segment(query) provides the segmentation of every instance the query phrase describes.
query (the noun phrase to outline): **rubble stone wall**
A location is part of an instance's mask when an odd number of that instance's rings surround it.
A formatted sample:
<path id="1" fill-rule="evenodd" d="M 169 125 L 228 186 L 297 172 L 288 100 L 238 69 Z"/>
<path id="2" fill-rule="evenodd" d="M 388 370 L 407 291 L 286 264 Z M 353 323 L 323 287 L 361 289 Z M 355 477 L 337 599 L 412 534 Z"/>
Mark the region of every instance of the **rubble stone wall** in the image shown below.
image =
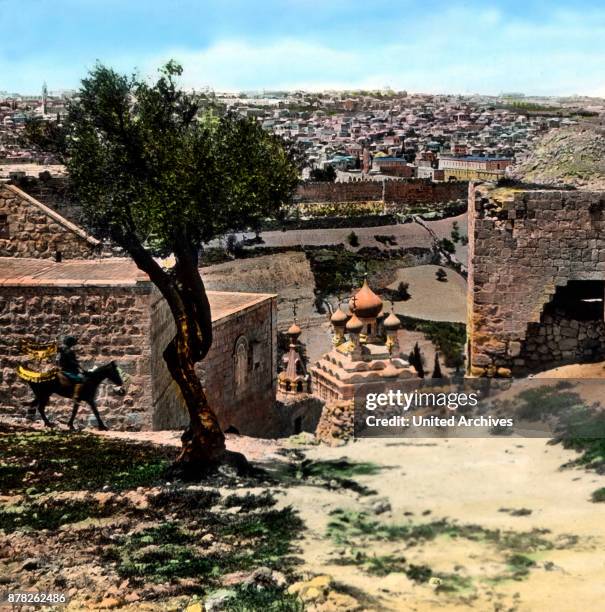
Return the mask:
<path id="1" fill-rule="evenodd" d="M 571 320 L 559 315 L 545 315 L 541 323 L 529 323 L 528 332 L 519 357 L 524 361 L 529 371 L 554 367 L 566 363 L 586 363 L 605 360 L 605 321 L 583 321 Z"/>
<path id="2" fill-rule="evenodd" d="M 53 361 L 39 362 L 26 358 L 20 347 L 21 342 L 50 343 L 68 333 L 78 338 L 77 350 L 82 366 L 88 369 L 114 360 L 129 377 L 125 397 L 113 394 L 111 382 L 101 385 L 98 396 L 99 411 L 109 427 L 115 429 L 149 429 L 151 425 L 151 393 L 152 383 L 149 358 L 149 283 L 144 283 L 140 286 L 108 287 L 64 287 L 54 286 L 0 287 L 0 323 L 2 330 L 0 337 L 0 412 L 24 417 L 26 410 L 24 403 L 34 397 L 28 385 L 17 377 L 15 369 L 20 364 L 37 371 L 47 371 L 55 366 Z M 73 403 L 69 400 L 53 396 L 46 411 L 52 421 L 67 422 Z M 94 418 L 88 406 L 81 403 L 78 417 L 83 424 Z"/>
<path id="3" fill-rule="evenodd" d="M 30 176 L 26 176 L 19 179 L 14 179 L 10 182 L 32 197 L 48 206 L 72 222 L 81 225 L 83 221 L 82 207 L 74 200 L 69 189 L 69 181 L 67 177 L 61 176 L 50 176 L 44 179 Z"/>
<path id="4" fill-rule="evenodd" d="M 99 248 L 85 237 L 84 232 L 61 222 L 61 217 L 37 205 L 27 194 L 12 186 L 6 185 L 0 187 L 0 257 L 11 257 L 54 258 L 59 251 L 63 259 L 90 259 L 98 256 Z"/>
<path id="5" fill-rule="evenodd" d="M 531 355 L 537 350 L 542 355 L 547 355 L 544 345 L 552 352 L 548 365 L 557 365 L 583 349 L 571 347 L 571 343 L 554 340 L 555 321 L 545 324 L 544 331 L 528 335 L 542 320 L 544 307 L 554 295 L 557 287 L 565 287 L 569 281 L 605 281 L 605 192 L 538 190 L 497 188 L 489 184 L 471 185 L 469 191 L 468 374 L 474 376 L 507 376 L 527 373 L 536 363 Z M 556 325 L 562 337 L 567 324 L 559 321 Z"/>

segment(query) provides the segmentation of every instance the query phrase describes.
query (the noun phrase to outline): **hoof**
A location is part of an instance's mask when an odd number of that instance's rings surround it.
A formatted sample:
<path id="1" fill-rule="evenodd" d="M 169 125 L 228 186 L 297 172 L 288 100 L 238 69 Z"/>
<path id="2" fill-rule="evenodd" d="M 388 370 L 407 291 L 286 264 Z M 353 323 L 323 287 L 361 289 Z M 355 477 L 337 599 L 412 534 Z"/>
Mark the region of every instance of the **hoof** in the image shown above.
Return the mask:
<path id="1" fill-rule="evenodd" d="M 109 429 L 104 423 L 98 425 L 98 430 L 101 431 L 109 431 Z"/>
<path id="2" fill-rule="evenodd" d="M 54 428 L 55 426 L 55 424 L 53 422 L 47 421 L 45 422 L 44 423 L 45 427 L 50 428 Z"/>

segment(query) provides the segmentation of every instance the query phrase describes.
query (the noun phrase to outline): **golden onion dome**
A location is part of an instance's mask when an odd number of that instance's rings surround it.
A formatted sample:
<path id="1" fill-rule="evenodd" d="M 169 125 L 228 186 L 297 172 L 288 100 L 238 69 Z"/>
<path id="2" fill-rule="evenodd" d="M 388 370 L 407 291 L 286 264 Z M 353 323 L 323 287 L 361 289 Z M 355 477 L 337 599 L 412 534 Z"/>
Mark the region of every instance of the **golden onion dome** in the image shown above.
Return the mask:
<path id="1" fill-rule="evenodd" d="M 359 318 L 366 319 L 376 318 L 380 313 L 383 307 L 382 301 L 378 295 L 374 293 L 367 283 L 367 279 L 364 279 L 364 282 L 360 290 L 350 299 L 349 304 L 351 311 L 355 313 Z"/>
<path id="2" fill-rule="evenodd" d="M 302 331 L 301 329 L 295 321 L 288 329 L 287 332 L 288 335 L 295 338 L 296 339 L 301 335 Z"/>
<path id="3" fill-rule="evenodd" d="M 383 323 L 385 329 L 390 330 L 395 330 L 400 328 L 400 321 L 398 317 L 392 311 Z"/>
<path id="4" fill-rule="evenodd" d="M 354 313 L 348 321 L 346 325 L 346 330 L 353 333 L 357 333 L 361 332 L 363 328 L 363 324 L 361 320 Z"/>
<path id="5" fill-rule="evenodd" d="M 339 306 L 331 316 L 330 320 L 332 324 L 337 325 L 341 325 L 345 324 L 349 317 Z"/>

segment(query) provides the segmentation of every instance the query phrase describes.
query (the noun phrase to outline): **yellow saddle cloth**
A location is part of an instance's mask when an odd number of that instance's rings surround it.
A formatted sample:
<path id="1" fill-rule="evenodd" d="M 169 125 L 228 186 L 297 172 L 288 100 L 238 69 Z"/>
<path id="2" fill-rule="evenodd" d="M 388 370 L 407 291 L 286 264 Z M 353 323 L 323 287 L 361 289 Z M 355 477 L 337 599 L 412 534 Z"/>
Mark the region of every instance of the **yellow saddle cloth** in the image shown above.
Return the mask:
<path id="1" fill-rule="evenodd" d="M 17 366 L 17 373 L 19 377 L 23 380 L 27 382 L 31 382 L 35 383 L 46 382 L 55 379 L 59 370 L 52 370 L 45 372 L 37 372 L 33 370 L 28 369 L 21 365 Z"/>

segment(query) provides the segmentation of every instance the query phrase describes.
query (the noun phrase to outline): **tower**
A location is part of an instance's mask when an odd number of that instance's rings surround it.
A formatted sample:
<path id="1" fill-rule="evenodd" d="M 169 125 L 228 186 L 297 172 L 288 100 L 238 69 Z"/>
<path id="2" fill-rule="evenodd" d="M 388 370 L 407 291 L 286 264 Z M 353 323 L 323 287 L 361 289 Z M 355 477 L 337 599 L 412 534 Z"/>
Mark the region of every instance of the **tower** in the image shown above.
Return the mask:
<path id="1" fill-rule="evenodd" d="M 41 100 L 42 106 L 42 114 L 45 115 L 47 114 L 47 106 L 48 90 L 46 82 L 44 82 L 42 88 L 42 96 Z"/>
<path id="2" fill-rule="evenodd" d="M 295 318 L 293 324 L 288 328 L 287 333 L 289 340 L 289 352 L 283 357 L 284 369 L 278 376 L 278 384 L 280 392 L 291 395 L 296 394 L 309 393 L 311 380 L 306 368 L 304 361 L 298 351 L 298 339 L 303 331 L 298 325 Z"/>

